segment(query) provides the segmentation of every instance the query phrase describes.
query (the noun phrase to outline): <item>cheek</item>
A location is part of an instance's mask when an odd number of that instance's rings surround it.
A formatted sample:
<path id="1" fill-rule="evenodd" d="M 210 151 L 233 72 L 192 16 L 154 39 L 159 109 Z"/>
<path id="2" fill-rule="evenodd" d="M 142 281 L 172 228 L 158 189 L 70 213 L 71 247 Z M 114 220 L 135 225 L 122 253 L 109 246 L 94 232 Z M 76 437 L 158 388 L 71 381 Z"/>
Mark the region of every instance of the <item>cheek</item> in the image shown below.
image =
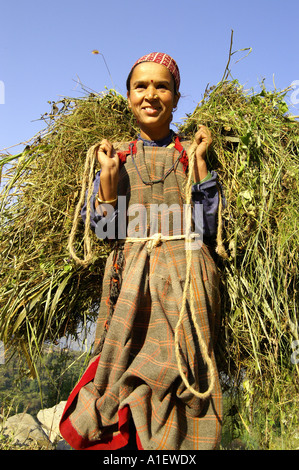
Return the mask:
<path id="1" fill-rule="evenodd" d="M 174 100 L 172 96 L 169 97 L 164 100 L 164 104 L 166 108 L 170 111 L 172 111 L 174 107 Z"/>
<path id="2" fill-rule="evenodd" d="M 138 100 L 136 96 L 135 97 L 134 93 L 132 93 L 128 96 L 128 100 L 129 108 L 133 109 L 131 110 L 133 111 L 135 109 L 138 104 Z"/>
<path id="3" fill-rule="evenodd" d="M 130 107 L 131 111 L 135 116 L 135 118 L 138 114 L 138 105 L 137 107 L 135 102 L 131 100 L 129 107 Z"/>
<path id="4" fill-rule="evenodd" d="M 168 91 L 161 96 L 161 100 L 164 102 L 165 106 L 170 107 L 174 107 L 175 102 L 176 98 L 172 92 Z"/>

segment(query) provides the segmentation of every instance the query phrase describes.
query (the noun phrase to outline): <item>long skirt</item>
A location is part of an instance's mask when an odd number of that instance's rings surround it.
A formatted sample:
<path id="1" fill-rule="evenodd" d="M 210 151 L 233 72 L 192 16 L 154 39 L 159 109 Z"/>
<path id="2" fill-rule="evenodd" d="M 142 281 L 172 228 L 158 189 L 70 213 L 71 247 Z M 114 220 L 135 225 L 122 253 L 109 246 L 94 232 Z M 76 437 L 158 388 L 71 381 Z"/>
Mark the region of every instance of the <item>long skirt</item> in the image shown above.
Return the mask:
<path id="1" fill-rule="evenodd" d="M 184 240 L 173 240 L 163 242 L 148 253 L 145 242 L 135 243 L 125 243 L 122 251 L 123 263 L 118 297 L 115 303 L 112 318 L 110 314 L 111 285 L 119 280 L 112 278 L 111 273 L 119 268 L 119 252 L 112 252 L 108 259 L 103 284 L 103 291 L 97 328 L 95 352 L 104 335 L 105 341 L 68 399 L 60 425 L 62 436 L 76 449 L 120 449 L 129 442 L 129 424 L 132 419 L 136 430 L 136 441 L 139 449 L 152 450 L 186 450 L 215 449 L 219 443 L 221 430 L 222 399 L 214 353 L 214 349 L 219 322 L 220 304 L 217 269 L 208 249 L 204 244 L 192 253 L 191 283 L 193 287 L 196 318 L 214 366 L 215 385 L 211 395 L 203 400 L 194 395 L 185 385 L 179 373 L 175 349 L 174 334 L 181 308 L 183 291 L 186 274 L 186 253 Z M 184 373 L 192 387 L 202 392 L 207 390 L 210 379 L 190 313 L 189 299 L 179 333 L 180 355 Z"/>

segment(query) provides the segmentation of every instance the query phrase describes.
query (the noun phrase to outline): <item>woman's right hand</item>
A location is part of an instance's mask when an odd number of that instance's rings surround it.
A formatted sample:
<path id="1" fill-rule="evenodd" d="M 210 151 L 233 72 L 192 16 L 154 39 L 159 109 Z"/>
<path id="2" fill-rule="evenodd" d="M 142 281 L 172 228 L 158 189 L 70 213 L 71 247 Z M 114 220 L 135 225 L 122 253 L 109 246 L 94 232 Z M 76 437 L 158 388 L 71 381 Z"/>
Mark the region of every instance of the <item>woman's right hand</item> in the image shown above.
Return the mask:
<path id="1" fill-rule="evenodd" d="M 108 140 L 104 139 L 103 139 L 100 144 L 97 150 L 97 154 L 98 162 L 100 163 L 102 171 L 106 172 L 107 171 L 118 172 L 119 168 L 119 158 L 116 151 L 114 150 L 113 146 Z"/>
<path id="2" fill-rule="evenodd" d="M 103 139 L 100 144 L 97 151 L 97 158 L 101 166 L 100 184 L 98 196 L 103 201 L 109 201 L 113 200 L 117 198 L 117 188 L 119 176 L 119 158 L 111 143 L 107 140 Z M 96 201 L 96 207 L 100 204 Z M 115 206 L 115 202 L 111 204 Z"/>

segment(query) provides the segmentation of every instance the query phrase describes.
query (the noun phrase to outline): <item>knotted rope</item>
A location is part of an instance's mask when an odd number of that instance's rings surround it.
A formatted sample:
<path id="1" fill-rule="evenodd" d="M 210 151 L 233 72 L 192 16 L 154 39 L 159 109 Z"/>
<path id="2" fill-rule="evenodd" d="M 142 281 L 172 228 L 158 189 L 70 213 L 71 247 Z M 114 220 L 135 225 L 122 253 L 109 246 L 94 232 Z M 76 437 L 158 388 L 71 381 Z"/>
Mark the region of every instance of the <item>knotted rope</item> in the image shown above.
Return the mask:
<path id="1" fill-rule="evenodd" d="M 186 246 L 186 276 L 183 293 L 181 311 L 180 309 L 179 318 L 175 330 L 175 351 L 177 363 L 180 375 L 187 389 L 200 399 L 205 399 L 209 397 L 214 387 L 215 380 L 215 376 L 213 363 L 209 355 L 205 341 L 203 339 L 196 317 L 194 305 L 194 293 L 191 276 L 192 251 L 190 247 Z M 190 385 L 182 367 L 179 340 L 179 329 L 182 323 L 184 315 L 186 311 L 187 301 L 187 295 L 189 294 L 190 311 L 192 319 L 196 332 L 203 359 L 207 365 L 209 377 L 209 388 L 204 392 L 200 392 Z M 188 176 L 185 190 L 185 194 L 187 207 L 190 207 L 192 194 L 191 192 L 193 181 L 192 181 L 195 157 L 195 153 L 197 146 L 195 141 L 191 146 L 188 152 Z M 185 225 L 186 235 L 186 242 L 190 244 L 191 226 L 191 217 L 186 217 Z"/>
<path id="2" fill-rule="evenodd" d="M 194 236 L 191 232 L 191 227 L 192 219 L 186 210 L 185 235 L 179 236 L 164 236 L 157 234 L 151 237 L 141 238 L 126 238 L 125 242 L 147 242 L 149 251 L 165 240 L 185 238 L 186 244 L 186 278 L 183 291 L 182 300 L 182 304 L 177 324 L 175 328 L 175 351 L 178 368 L 181 377 L 187 389 L 200 399 L 207 399 L 211 394 L 215 384 L 215 375 L 214 366 L 206 345 L 197 322 L 194 304 L 194 293 L 191 276 L 192 256 L 192 250 L 189 245 Z M 93 187 L 94 173 L 96 158 L 96 150 L 100 144 L 95 144 L 87 152 L 80 197 L 75 211 L 72 229 L 69 237 L 68 248 L 71 255 L 77 263 L 86 266 L 92 261 L 92 254 L 90 238 L 90 204 Z M 204 392 L 200 392 L 190 385 L 182 367 L 179 339 L 179 330 L 186 312 L 187 300 L 187 295 L 189 300 L 191 316 L 196 332 L 203 359 L 207 366 L 209 379 L 209 388 Z M 74 241 L 78 225 L 81 208 L 84 202 L 87 183 L 88 181 L 86 219 L 83 243 L 84 243 L 84 256 L 82 260 L 77 256 L 74 247 Z M 193 142 L 188 152 L 188 175 L 185 190 L 185 195 L 187 207 L 191 207 L 192 191 L 193 180 L 192 180 L 197 143 Z M 219 195 L 218 214 L 217 241 L 216 253 L 225 258 L 227 257 L 222 240 L 222 202 L 221 191 L 217 185 Z"/>
<path id="3" fill-rule="evenodd" d="M 159 246 L 162 242 L 169 241 L 173 240 L 186 239 L 186 235 L 179 235 L 167 236 L 163 235 L 160 233 L 156 233 L 149 237 L 127 237 L 125 240 L 126 243 L 144 242 L 147 243 L 147 252 L 150 254 L 155 247 Z M 191 239 L 192 238 L 196 238 L 200 236 L 199 235 L 195 233 L 190 234 Z"/>

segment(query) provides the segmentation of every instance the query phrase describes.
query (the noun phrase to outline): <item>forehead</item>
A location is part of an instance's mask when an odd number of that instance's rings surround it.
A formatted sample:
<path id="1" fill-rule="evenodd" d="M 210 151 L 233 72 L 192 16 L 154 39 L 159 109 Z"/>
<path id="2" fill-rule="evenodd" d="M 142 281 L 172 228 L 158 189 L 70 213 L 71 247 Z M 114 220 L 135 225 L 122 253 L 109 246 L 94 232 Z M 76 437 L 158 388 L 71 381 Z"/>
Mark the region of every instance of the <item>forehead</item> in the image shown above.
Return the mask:
<path id="1" fill-rule="evenodd" d="M 171 74 L 167 68 L 163 65 L 152 62 L 144 62 L 137 65 L 133 70 L 132 76 L 131 78 L 132 82 L 143 80 L 149 81 L 151 80 L 155 81 L 160 80 L 167 81 L 171 82 L 173 78 Z"/>

